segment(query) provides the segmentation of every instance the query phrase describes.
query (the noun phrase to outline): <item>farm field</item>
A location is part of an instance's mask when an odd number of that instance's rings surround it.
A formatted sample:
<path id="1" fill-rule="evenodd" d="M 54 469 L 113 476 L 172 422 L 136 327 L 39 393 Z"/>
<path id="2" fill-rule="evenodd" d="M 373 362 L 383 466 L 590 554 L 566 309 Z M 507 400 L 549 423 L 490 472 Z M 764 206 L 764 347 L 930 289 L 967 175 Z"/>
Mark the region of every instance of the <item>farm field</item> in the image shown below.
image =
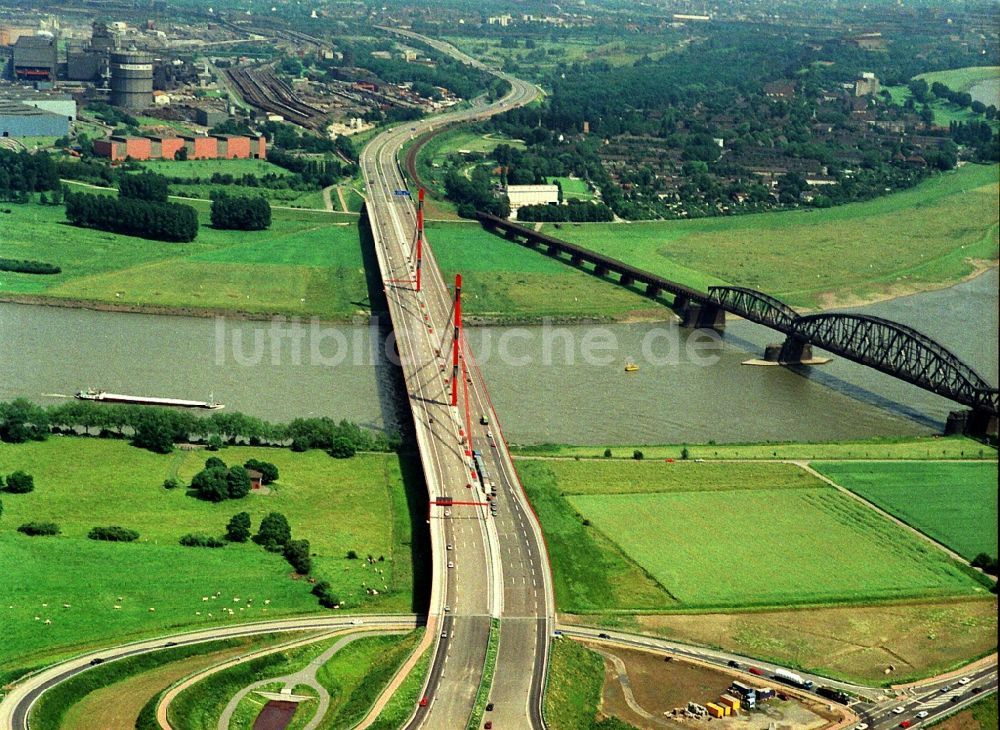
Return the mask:
<path id="1" fill-rule="evenodd" d="M 998 549 L 997 462 L 988 463 L 839 463 L 819 462 L 811 465 L 817 470 L 907 523 L 954 550 L 969 560 L 982 552 L 996 558 Z"/>
<path id="2" fill-rule="evenodd" d="M 279 314 L 320 317 L 329 320 L 345 320 L 368 308 L 366 282 L 356 216 L 304 211 L 274 210 L 272 226 L 268 231 L 251 232 L 215 230 L 208 225 L 208 203 L 191 203 L 199 212 L 202 224 L 197 240 L 187 244 L 166 243 L 67 225 L 62 206 L 12 205 L 2 223 L 18 231 L 17 237 L 4 237 L 0 245 L 0 256 L 40 260 L 61 266 L 61 274 L 44 276 L 4 272 L 0 279 L 0 296 L 30 296 L 131 307 L 156 307 L 174 310 L 239 312 L 260 315 Z"/>
<path id="3" fill-rule="evenodd" d="M 156 173 L 170 177 L 203 178 L 210 178 L 214 173 L 240 176 L 247 174 L 262 176 L 267 174 L 286 176 L 291 174 L 288 170 L 265 160 L 253 159 L 221 159 L 217 160 L 187 160 L 183 161 L 165 160 L 153 160 L 143 161 L 139 163 L 143 168 Z"/>
<path id="4" fill-rule="evenodd" d="M 616 224 L 545 224 L 544 232 L 579 244 L 697 288 L 725 282 L 762 289 L 794 306 L 815 307 L 858 302 L 951 283 L 977 270 L 974 261 L 996 261 L 1000 214 L 996 165 L 971 165 L 933 178 L 912 189 L 875 200 L 822 210 L 803 210 L 721 218 Z"/>
<path id="5" fill-rule="evenodd" d="M 562 461 L 524 461 L 522 476 L 539 514 L 552 553 L 558 606 L 565 611 L 594 613 L 637 609 L 642 595 L 659 610 L 729 608 L 863 602 L 906 598 L 985 594 L 985 589 L 956 563 L 866 507 L 789 464 L 708 464 L 641 461 L 580 462 Z M 620 564 L 618 570 L 600 569 L 611 560 Z M 563 515 L 561 523 L 547 518 L 549 514 Z M 740 566 L 739 570 L 725 570 L 720 566 Z"/>
<path id="6" fill-rule="evenodd" d="M 0 522 L 0 590 L 4 595 L 5 640 L 0 648 L 0 673 L 34 666 L 70 652 L 112 641 L 118 642 L 157 632 L 323 610 L 304 581 L 293 578 L 286 560 L 249 542 L 217 549 L 181 547 L 177 540 L 189 532 L 220 536 L 233 513 L 249 511 L 255 531 L 264 514 L 275 510 L 287 515 L 294 537 L 310 540 L 315 577 L 329 581 L 349 611 L 410 611 L 414 597 L 414 561 L 423 549 L 422 532 L 412 533 L 407 490 L 413 467 L 392 454 L 361 454 L 349 460 L 337 460 L 318 450 L 298 454 L 282 449 L 231 447 L 216 453 L 229 465 L 256 458 L 275 462 L 281 474 L 270 494 L 213 504 L 186 495 L 184 488 L 165 490 L 162 481 L 174 475 L 187 484 L 209 455 L 203 450 L 157 455 L 114 440 L 54 437 L 46 441 L 16 445 L 0 444 L 0 473 L 21 469 L 34 475 L 36 490 L 26 495 L 3 494 L 4 514 Z M 92 541 L 85 537 L 91 526 L 116 524 L 140 531 L 140 540 L 129 544 Z M 32 520 L 55 521 L 63 533 L 56 537 L 28 537 L 15 532 L 18 525 Z M 349 550 L 383 559 L 374 566 L 344 557 Z M 368 596 L 362 584 L 379 584 L 380 596 Z M 222 617 L 224 607 L 242 608 L 235 617 Z M 202 600 L 219 592 L 219 599 Z"/>
<path id="7" fill-rule="evenodd" d="M 808 609 L 639 616 L 619 623 L 633 631 L 648 632 L 674 640 L 717 647 L 732 652 L 851 681 L 884 685 L 909 681 L 949 671 L 996 650 L 997 634 L 997 601 L 995 595 L 984 599 L 956 599 L 901 602 L 866 606 L 812 607 Z M 578 621 L 593 622 L 589 617 L 575 617 Z"/>
<path id="8" fill-rule="evenodd" d="M 896 459 L 915 460 L 980 459 L 992 462 L 997 461 L 997 450 L 972 439 L 960 436 L 934 437 L 890 437 L 856 441 L 810 443 L 806 442 L 773 443 L 641 445 L 579 446 L 545 444 L 534 446 L 512 447 L 512 451 L 522 457 L 567 457 L 589 459 L 604 458 L 605 447 L 610 449 L 614 459 L 632 459 L 634 450 L 641 450 L 646 459 L 682 459 L 682 451 L 687 448 L 689 459 L 790 460 L 843 460 Z"/>
<path id="9" fill-rule="evenodd" d="M 665 308 L 626 288 L 599 284 L 591 276 L 486 232 L 478 224 L 429 222 L 426 229 L 426 235 L 446 281 L 452 281 L 457 270 L 463 274 L 463 310 L 471 316 L 504 321 L 530 320 L 544 317 L 610 320 L 639 316 L 663 317 L 670 316 Z"/>

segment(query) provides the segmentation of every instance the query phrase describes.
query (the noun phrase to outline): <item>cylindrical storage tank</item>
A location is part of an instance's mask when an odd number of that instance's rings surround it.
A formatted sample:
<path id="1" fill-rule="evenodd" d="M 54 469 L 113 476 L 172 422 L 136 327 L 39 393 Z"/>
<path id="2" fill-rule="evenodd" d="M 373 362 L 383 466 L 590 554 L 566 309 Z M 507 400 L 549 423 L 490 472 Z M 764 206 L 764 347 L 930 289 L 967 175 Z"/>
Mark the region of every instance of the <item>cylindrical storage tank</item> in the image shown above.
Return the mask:
<path id="1" fill-rule="evenodd" d="M 153 60 L 150 55 L 136 51 L 112 52 L 110 65 L 111 77 L 111 105 L 134 110 L 144 109 L 152 105 L 153 77 Z"/>

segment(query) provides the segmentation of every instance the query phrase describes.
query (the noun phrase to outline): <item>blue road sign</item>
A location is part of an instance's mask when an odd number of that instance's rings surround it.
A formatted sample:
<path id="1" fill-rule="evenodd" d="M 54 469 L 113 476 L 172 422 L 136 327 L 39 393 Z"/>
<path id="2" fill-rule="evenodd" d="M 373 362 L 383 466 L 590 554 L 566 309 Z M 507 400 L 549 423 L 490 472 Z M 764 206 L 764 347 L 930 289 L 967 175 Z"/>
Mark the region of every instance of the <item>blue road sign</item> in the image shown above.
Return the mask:
<path id="1" fill-rule="evenodd" d="M 394 195 L 399 196 L 410 196 L 410 192 L 411 191 L 403 189 L 405 190 L 396 190 L 394 191 Z"/>

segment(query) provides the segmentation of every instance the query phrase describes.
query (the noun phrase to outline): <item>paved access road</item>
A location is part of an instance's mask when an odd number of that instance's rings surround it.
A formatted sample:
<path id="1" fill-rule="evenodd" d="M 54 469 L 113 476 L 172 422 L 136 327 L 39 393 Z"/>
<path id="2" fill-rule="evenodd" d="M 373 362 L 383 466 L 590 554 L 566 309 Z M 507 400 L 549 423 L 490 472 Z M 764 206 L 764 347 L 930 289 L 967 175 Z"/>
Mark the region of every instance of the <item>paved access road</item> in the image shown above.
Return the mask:
<path id="1" fill-rule="evenodd" d="M 353 616 L 337 615 L 278 620 L 224 627 L 216 627 L 126 644 L 85 654 L 52 666 L 23 680 L 13 688 L 0 704 L 0 730 L 28 730 L 27 720 L 32 706 L 41 694 L 50 688 L 97 665 L 160 649 L 201 643 L 221 639 L 288 631 L 327 630 L 357 627 L 385 627 L 420 626 L 424 621 L 416 615 L 385 615 Z"/>
<path id="2" fill-rule="evenodd" d="M 488 716 L 498 728 L 542 728 L 541 703 L 554 604 L 548 562 L 539 526 L 520 485 L 482 377 L 466 347 L 467 374 L 456 410 L 450 406 L 452 295 L 434 260 L 432 239 L 424 248 L 422 292 L 416 292 L 414 283 L 416 212 L 408 196 L 399 194 L 407 187 L 397 159 L 403 143 L 434 126 L 478 119 L 530 102 L 539 94 L 535 87 L 508 76 L 512 92 L 494 104 L 455 112 L 416 123 L 406 123 L 375 138 L 362 152 L 361 163 L 368 195 L 368 213 L 414 419 L 426 483 L 431 496 L 450 496 L 457 501 L 486 502 L 462 439 L 466 406 L 473 415 L 471 447 L 481 451 L 497 491 L 498 509 L 495 518 L 484 504 L 431 509 L 431 539 L 435 563 L 430 614 L 440 618 L 440 633 L 425 692 L 428 703 L 418 709 L 409 727 L 453 729 L 467 726 L 482 676 L 491 618 L 500 618 L 500 648 L 490 698 L 495 707 Z M 434 46 L 482 69 L 480 64 L 446 44 L 398 31 Z M 489 424 L 478 423 L 484 414 Z"/>

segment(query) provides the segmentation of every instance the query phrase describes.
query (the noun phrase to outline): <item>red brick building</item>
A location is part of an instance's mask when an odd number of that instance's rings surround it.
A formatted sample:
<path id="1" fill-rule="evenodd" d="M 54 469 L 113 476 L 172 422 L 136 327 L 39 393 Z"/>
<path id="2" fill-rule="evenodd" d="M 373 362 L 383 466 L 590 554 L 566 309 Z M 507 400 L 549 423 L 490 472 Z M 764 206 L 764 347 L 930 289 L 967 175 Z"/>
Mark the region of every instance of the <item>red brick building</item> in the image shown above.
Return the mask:
<path id="1" fill-rule="evenodd" d="M 222 135 L 200 136 L 183 135 L 176 137 L 125 137 L 115 136 L 105 140 L 95 140 L 94 145 L 95 154 L 115 161 L 120 161 L 129 158 L 137 160 L 148 160 L 153 159 L 174 160 L 177 152 L 183 148 L 187 150 L 187 160 L 210 159 L 266 159 L 266 140 L 264 136 L 252 137 L 237 135 Z"/>

